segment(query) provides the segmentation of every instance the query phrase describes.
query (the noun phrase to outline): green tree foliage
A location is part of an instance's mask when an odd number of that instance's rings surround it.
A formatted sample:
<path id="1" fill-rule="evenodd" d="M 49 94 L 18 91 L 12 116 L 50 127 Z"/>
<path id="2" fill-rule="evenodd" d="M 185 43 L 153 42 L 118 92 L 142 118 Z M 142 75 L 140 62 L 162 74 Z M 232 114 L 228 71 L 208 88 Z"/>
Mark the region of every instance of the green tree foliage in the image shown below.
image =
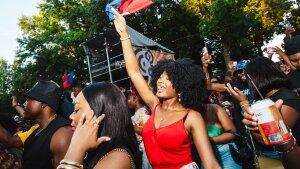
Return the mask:
<path id="1" fill-rule="evenodd" d="M 23 33 L 22 37 L 18 39 L 19 47 L 17 54 L 17 59 L 11 68 L 12 72 L 11 77 L 12 77 L 11 86 L 8 99 L 11 95 L 17 95 L 21 102 L 24 101 L 23 94 L 35 83 L 39 80 L 53 80 L 61 84 L 61 78 L 63 74 L 75 69 L 78 79 L 84 82 L 88 82 L 88 75 L 86 61 L 86 57 L 80 44 L 92 38 L 104 30 L 114 29 L 112 23 L 109 23 L 108 18 L 104 11 L 105 5 L 108 0 L 45 0 L 38 5 L 39 13 L 30 17 L 24 16 L 19 19 L 19 25 Z M 152 6 L 142 11 L 127 17 L 128 24 L 142 33 L 174 51 L 177 57 L 193 57 L 198 61 L 200 60 L 199 55 L 200 48 L 204 45 L 199 35 L 197 16 L 185 11 L 178 1 L 161 0 L 157 0 Z M 8 100 L 10 106 L 10 98 Z"/>
<path id="2" fill-rule="evenodd" d="M 11 89 L 12 88 L 11 83 L 11 67 L 6 61 L 1 58 L 0 59 L 0 113 L 7 113 L 11 106 L 10 101 L 9 92 Z"/>
<path id="3" fill-rule="evenodd" d="M 38 15 L 31 17 L 23 16 L 19 22 L 20 27 L 23 32 L 23 37 L 19 39 L 20 49 L 18 52 L 18 57 L 21 64 L 28 64 L 30 61 L 32 66 L 36 66 L 36 72 L 44 78 L 60 81 L 61 75 L 75 69 L 79 79 L 79 80 L 83 81 L 87 74 L 85 62 L 85 56 L 82 48 L 80 44 L 93 36 L 96 31 L 103 28 L 107 23 L 105 21 L 101 22 L 104 25 L 99 25 L 100 22 L 94 22 L 100 18 L 100 14 L 104 15 L 103 12 L 99 6 L 99 1 L 77 0 L 65 0 L 61 1 L 55 0 L 47 0 L 37 6 L 40 11 Z"/>
<path id="4" fill-rule="evenodd" d="M 200 31 L 201 37 L 210 39 L 219 40 L 219 42 L 222 46 L 222 50 L 221 52 L 224 57 L 226 63 L 232 59 L 239 60 L 254 57 L 262 54 L 261 47 L 265 41 L 269 41 L 274 34 L 280 32 L 283 28 L 284 14 L 288 13 L 292 8 L 292 4 L 295 2 L 283 0 L 272 0 L 266 1 L 250 0 L 246 1 L 242 0 L 183 0 L 182 5 L 190 12 L 198 15 L 199 21 L 198 27 Z"/>
<path id="5" fill-rule="evenodd" d="M 200 36 L 199 29 L 197 29 L 198 19 L 196 15 L 187 11 L 181 5 L 179 1 L 175 0 L 154 0 L 154 4 L 146 9 L 133 15 L 127 16 L 127 21 L 130 26 L 161 44 L 174 51 L 176 58 L 187 57 L 193 58 L 196 62 L 200 63 L 199 52 L 204 45 L 203 40 Z"/>

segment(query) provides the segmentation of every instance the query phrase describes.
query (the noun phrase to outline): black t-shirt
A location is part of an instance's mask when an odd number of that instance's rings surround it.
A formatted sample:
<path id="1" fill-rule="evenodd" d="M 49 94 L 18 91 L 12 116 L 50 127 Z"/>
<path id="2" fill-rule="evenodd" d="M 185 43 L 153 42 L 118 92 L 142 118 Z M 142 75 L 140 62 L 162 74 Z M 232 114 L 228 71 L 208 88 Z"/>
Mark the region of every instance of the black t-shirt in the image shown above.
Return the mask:
<path id="1" fill-rule="evenodd" d="M 288 75 L 290 78 L 292 82 L 292 88 L 295 89 L 300 89 L 300 69 L 296 69 L 296 70 L 290 72 Z"/>

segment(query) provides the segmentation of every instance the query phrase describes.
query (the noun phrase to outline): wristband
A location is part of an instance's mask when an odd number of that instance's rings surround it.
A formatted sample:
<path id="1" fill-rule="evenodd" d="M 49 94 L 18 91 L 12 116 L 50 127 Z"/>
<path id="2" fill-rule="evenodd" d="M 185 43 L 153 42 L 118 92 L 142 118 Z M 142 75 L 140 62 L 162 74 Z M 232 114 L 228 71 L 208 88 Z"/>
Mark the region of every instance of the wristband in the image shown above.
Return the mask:
<path id="1" fill-rule="evenodd" d="M 120 38 L 120 41 L 124 41 L 131 38 L 131 36 L 129 34 L 128 36 L 124 38 Z"/>
<path id="2" fill-rule="evenodd" d="M 83 165 L 77 162 L 76 162 L 69 160 L 64 159 L 60 161 L 61 166 L 62 165 L 66 165 L 72 167 L 78 168 L 79 169 L 83 169 Z"/>
<path id="3" fill-rule="evenodd" d="M 294 143 L 293 144 L 288 150 L 284 151 L 278 151 L 275 146 L 273 147 L 275 151 L 282 155 L 285 155 L 289 153 L 295 149 L 296 145 L 296 140 L 292 134 L 292 138 Z"/>

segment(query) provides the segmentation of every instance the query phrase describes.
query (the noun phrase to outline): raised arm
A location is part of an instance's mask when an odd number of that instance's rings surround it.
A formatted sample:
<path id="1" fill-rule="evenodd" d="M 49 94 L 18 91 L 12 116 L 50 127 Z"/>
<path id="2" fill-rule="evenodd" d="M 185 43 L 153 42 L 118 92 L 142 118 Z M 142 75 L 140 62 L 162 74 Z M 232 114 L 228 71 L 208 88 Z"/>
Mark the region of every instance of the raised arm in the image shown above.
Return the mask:
<path id="1" fill-rule="evenodd" d="M 292 70 L 295 70 L 296 69 L 291 63 L 288 57 L 280 48 L 276 46 L 275 50 L 276 54 L 278 54 L 280 57 L 281 58 L 289 65 Z"/>
<path id="2" fill-rule="evenodd" d="M 133 83 L 140 95 L 144 102 L 151 108 L 157 104 L 158 102 L 159 104 L 159 99 L 155 96 L 145 80 L 142 75 L 140 71 L 139 65 L 135 54 L 133 50 L 129 35 L 126 29 L 126 21 L 124 17 L 119 14 L 118 13 L 114 21 L 114 24 L 117 31 L 120 35 L 120 38 L 122 46 L 125 63 L 127 72 Z"/>
<path id="3" fill-rule="evenodd" d="M 23 145 L 22 141 L 21 140 L 17 135 L 13 135 L 11 134 L 4 128 L 0 125 L 0 142 L 4 144 L 5 146 L 10 147 L 19 147 Z"/>
<path id="4" fill-rule="evenodd" d="M 18 101 L 17 97 L 16 96 L 12 96 L 11 98 L 12 100 L 12 106 L 17 112 L 21 117 L 24 117 L 24 113 L 25 113 L 24 107 L 19 104 Z"/>
<path id="5" fill-rule="evenodd" d="M 207 89 L 210 90 L 222 92 L 225 92 L 226 91 L 225 86 L 224 84 L 216 83 L 211 83 L 211 79 L 209 75 L 208 68 L 208 64 L 210 63 L 210 59 L 209 58 L 204 55 L 206 54 L 204 54 L 201 59 L 203 70 L 204 74 L 205 72 L 206 79 Z"/>

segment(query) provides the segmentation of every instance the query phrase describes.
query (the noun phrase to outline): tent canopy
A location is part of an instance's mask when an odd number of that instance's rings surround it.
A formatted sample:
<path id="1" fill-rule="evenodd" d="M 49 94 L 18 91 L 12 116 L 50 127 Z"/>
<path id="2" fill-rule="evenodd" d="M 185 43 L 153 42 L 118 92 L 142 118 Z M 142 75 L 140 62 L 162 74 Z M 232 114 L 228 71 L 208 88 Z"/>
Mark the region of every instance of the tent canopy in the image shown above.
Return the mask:
<path id="1" fill-rule="evenodd" d="M 95 38 L 84 43 L 82 44 L 93 50 L 97 50 L 106 48 L 105 43 L 105 39 L 110 46 L 115 46 L 119 44 L 120 42 L 120 37 L 118 33 L 114 30 L 109 30 L 111 31 L 107 31 L 96 36 Z M 131 37 L 131 41 L 134 47 L 135 46 L 140 47 L 157 48 L 164 51 L 168 53 L 174 53 L 173 51 L 165 47 L 149 38 L 140 33 L 132 28 L 128 26 L 127 25 L 127 30 L 129 34 Z"/>

